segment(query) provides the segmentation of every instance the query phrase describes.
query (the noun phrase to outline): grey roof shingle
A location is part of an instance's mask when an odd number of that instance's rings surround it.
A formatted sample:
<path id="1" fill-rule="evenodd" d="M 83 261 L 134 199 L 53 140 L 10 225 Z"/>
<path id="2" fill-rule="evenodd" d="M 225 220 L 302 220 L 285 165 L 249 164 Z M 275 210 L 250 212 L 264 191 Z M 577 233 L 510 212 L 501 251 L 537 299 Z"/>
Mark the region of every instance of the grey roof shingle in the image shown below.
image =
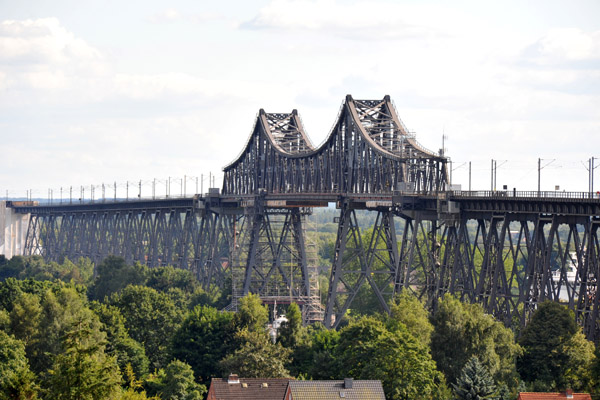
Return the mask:
<path id="1" fill-rule="evenodd" d="M 333 380 L 331 381 L 289 381 L 289 387 L 293 400 L 339 400 L 342 398 L 348 400 L 386 400 L 380 380 L 354 380 L 351 389 L 344 389 L 344 380 Z"/>
<path id="2" fill-rule="evenodd" d="M 289 379 L 287 378 L 239 378 L 239 383 L 228 383 L 228 378 L 213 378 L 211 381 L 211 386 L 210 390 L 213 391 L 215 400 L 239 400 L 243 399 L 254 400 L 283 400 L 286 391 Z"/>

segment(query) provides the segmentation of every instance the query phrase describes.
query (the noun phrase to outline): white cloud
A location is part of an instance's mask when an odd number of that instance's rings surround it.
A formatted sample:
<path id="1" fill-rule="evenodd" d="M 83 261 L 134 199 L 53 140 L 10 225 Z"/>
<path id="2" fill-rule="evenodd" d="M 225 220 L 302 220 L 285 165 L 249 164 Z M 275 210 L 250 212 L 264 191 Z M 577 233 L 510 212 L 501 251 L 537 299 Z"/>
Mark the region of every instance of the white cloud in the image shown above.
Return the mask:
<path id="1" fill-rule="evenodd" d="M 553 29 L 531 46 L 526 49 L 524 56 L 528 61 L 541 66 L 548 66 L 569 65 L 573 66 L 580 65 L 585 66 L 590 64 L 582 64 L 587 61 L 596 61 L 595 68 L 600 67 L 600 31 L 590 32 L 585 32 L 580 29 L 572 28 L 566 29 Z"/>
<path id="2" fill-rule="evenodd" d="M 176 9 L 170 8 L 152 15 L 148 19 L 150 22 L 157 23 L 171 22 L 182 19 L 182 15 Z"/>
<path id="3" fill-rule="evenodd" d="M 208 21 L 221 19 L 224 18 L 220 15 L 215 13 L 195 13 L 191 14 L 185 13 L 173 8 L 162 10 L 163 11 L 154 14 L 147 18 L 149 22 L 158 24 L 165 23 L 170 23 L 183 21 L 187 22 L 196 23 L 200 23 Z"/>
<path id="4" fill-rule="evenodd" d="M 67 90 L 77 85 L 76 80 L 81 77 L 99 76 L 106 71 L 106 64 L 101 52 L 75 36 L 63 27 L 56 18 L 44 18 L 33 20 L 8 20 L 0 23 L 0 67 L 3 77 L 4 84 L 0 86 L 0 95 L 7 90 L 12 89 L 21 93 L 29 89 L 52 90 Z M 18 102 L 20 97 L 18 93 L 13 92 L 11 102 Z"/>
<path id="5" fill-rule="evenodd" d="M 436 23 L 438 18 L 434 15 L 430 15 L 428 20 L 422 19 L 425 10 L 421 7 L 415 8 L 399 4 L 370 1 L 363 1 L 347 4 L 342 4 L 335 0 L 275 0 L 263 8 L 259 12 L 254 18 L 241 24 L 241 28 L 252 29 L 266 29 L 306 31 L 320 32 L 348 38 L 370 40 L 431 37 L 443 34 Z"/>
<path id="6" fill-rule="evenodd" d="M 18 64 L 27 66 L 44 63 L 51 64 L 69 65 L 74 62 L 78 65 L 92 63 L 101 60 L 101 53 L 81 39 L 77 38 L 63 27 L 56 18 L 45 18 L 41 19 L 16 21 L 12 20 L 3 21 L 0 25 L 0 64 Z"/>

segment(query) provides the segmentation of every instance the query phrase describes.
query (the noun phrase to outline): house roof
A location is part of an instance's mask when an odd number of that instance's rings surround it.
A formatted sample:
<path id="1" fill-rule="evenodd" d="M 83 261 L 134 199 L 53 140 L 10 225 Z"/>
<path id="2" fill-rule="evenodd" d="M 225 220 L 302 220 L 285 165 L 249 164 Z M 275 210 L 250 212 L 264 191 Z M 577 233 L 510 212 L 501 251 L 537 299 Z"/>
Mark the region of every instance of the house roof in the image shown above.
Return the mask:
<path id="1" fill-rule="evenodd" d="M 566 399 L 581 400 L 591 400 L 591 395 L 587 393 L 572 393 L 572 397 L 567 397 L 567 394 L 564 392 L 557 393 L 539 392 L 520 392 L 517 400 L 562 400 Z"/>
<path id="2" fill-rule="evenodd" d="M 343 398 L 347 400 L 386 400 L 380 380 L 356 380 L 352 381 L 352 388 L 345 389 L 344 380 L 332 380 L 330 381 L 289 381 L 289 389 L 293 400 L 339 400 Z"/>
<path id="3" fill-rule="evenodd" d="M 287 378 L 243 378 L 235 379 L 240 383 L 228 383 L 228 378 L 212 378 L 210 390 L 214 395 L 214 399 L 219 400 L 239 400 L 243 399 L 254 400 L 283 400 L 286 391 L 289 379 Z"/>

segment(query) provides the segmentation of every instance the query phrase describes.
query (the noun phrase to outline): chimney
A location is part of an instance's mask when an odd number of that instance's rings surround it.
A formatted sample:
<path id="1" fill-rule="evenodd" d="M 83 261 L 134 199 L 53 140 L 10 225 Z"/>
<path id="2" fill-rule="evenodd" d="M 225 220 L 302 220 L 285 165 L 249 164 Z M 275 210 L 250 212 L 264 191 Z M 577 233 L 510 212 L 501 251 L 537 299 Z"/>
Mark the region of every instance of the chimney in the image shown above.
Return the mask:
<path id="1" fill-rule="evenodd" d="M 230 374 L 228 378 L 228 384 L 238 384 L 240 383 L 239 378 L 237 374 Z"/>
<path id="2" fill-rule="evenodd" d="M 567 389 L 565 393 L 567 399 L 573 399 L 573 390 L 571 389 Z"/>
<path id="3" fill-rule="evenodd" d="M 352 389 L 353 383 L 353 378 L 344 378 L 344 389 Z"/>

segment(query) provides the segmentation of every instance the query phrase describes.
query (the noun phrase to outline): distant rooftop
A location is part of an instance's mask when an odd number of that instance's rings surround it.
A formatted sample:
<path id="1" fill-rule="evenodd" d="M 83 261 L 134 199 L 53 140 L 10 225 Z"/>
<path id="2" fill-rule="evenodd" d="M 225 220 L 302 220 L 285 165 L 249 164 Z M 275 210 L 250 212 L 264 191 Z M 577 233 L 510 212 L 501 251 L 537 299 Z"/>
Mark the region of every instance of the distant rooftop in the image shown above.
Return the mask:
<path id="1" fill-rule="evenodd" d="M 285 400 L 339 400 L 342 398 L 348 400 L 385 400 L 385 396 L 383 390 L 380 380 L 360 380 L 346 379 L 344 380 L 314 381 L 289 381 L 288 389 Z"/>
<path id="2" fill-rule="evenodd" d="M 287 388 L 290 378 L 240 378 L 236 375 L 232 374 L 227 378 L 212 378 L 207 400 L 283 400 Z"/>
<path id="3" fill-rule="evenodd" d="M 523 392 L 519 393 L 517 400 L 562 400 L 566 399 L 579 400 L 592 400 L 591 395 L 587 393 L 572 393 L 572 391 L 568 391 L 566 392 L 559 392 L 555 393 L 545 392 Z"/>

